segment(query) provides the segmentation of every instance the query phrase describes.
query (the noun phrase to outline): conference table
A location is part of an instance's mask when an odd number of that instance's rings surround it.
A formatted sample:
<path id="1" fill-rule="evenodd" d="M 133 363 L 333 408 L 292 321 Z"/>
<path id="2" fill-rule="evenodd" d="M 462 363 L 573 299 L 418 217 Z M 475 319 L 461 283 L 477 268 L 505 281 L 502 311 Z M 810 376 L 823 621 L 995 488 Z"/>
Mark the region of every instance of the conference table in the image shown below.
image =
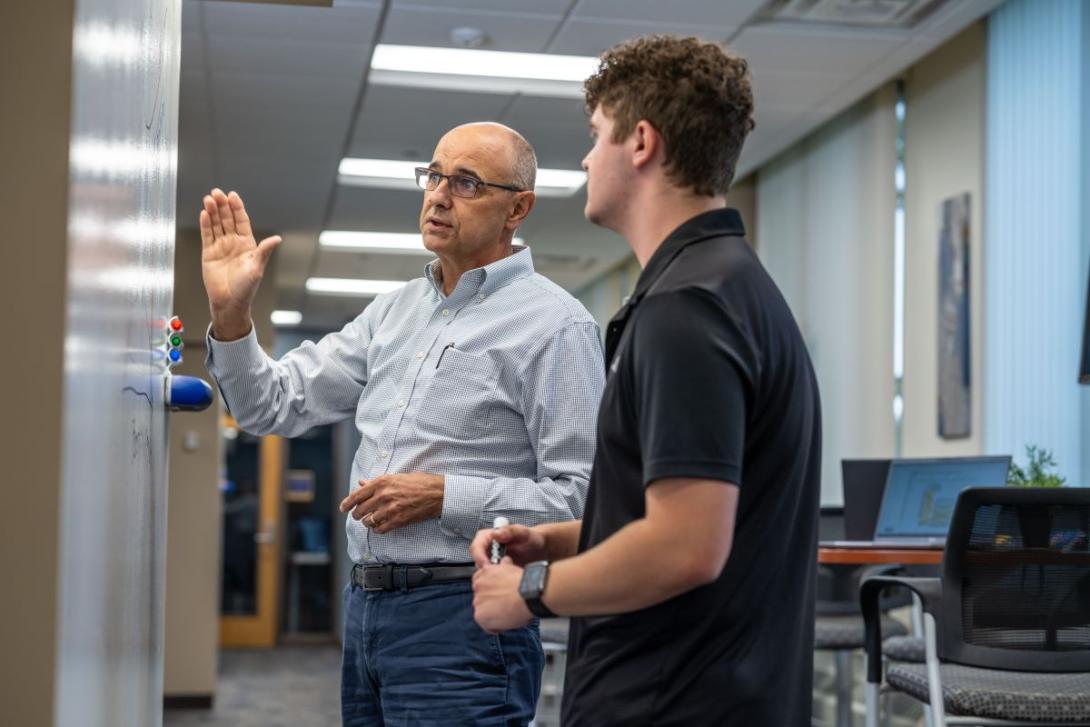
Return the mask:
<path id="1" fill-rule="evenodd" d="M 829 602 L 824 605 L 828 612 L 856 612 L 858 608 L 858 581 L 853 577 L 859 566 L 896 565 L 936 566 L 942 563 L 943 549 L 861 547 L 848 541 L 820 541 L 818 551 L 818 564 L 828 568 L 833 579 Z"/>
<path id="2" fill-rule="evenodd" d="M 857 547 L 846 544 L 841 545 L 835 542 L 819 542 L 818 562 L 823 565 L 873 565 L 890 564 L 913 565 L 937 565 L 942 563 L 943 549 Z"/>

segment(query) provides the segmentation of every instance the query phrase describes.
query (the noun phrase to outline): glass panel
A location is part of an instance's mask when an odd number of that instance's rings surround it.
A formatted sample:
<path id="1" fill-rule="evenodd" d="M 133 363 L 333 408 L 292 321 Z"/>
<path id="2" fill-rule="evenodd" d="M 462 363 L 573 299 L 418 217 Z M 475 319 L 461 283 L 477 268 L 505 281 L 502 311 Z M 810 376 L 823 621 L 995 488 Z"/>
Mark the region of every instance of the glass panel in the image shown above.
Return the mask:
<path id="1" fill-rule="evenodd" d="M 289 633 L 332 633 L 332 602 L 334 590 L 331 551 L 331 530 L 333 526 L 343 527 L 343 519 L 335 509 L 333 490 L 334 475 L 333 428 L 329 426 L 315 428 L 291 441 L 285 484 L 287 507 L 287 527 L 288 547 L 285 580 L 288 586 L 285 596 L 284 630 Z"/>
<path id="2" fill-rule="evenodd" d="M 260 528 L 260 438 L 227 425 L 223 430 L 225 461 L 225 471 L 221 481 L 223 501 L 223 556 L 221 613 L 225 615 L 255 615 L 257 611 L 256 595 L 257 587 L 257 538 Z"/>

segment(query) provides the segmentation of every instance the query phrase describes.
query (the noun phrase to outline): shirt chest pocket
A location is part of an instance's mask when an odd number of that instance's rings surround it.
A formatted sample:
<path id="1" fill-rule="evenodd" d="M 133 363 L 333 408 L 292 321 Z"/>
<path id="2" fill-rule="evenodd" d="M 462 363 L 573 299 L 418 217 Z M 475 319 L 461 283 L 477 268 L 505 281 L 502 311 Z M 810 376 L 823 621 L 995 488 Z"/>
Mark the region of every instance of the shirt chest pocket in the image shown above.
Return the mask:
<path id="1" fill-rule="evenodd" d="M 497 362 L 489 356 L 471 354 L 447 347 L 425 390 L 418 411 L 415 424 L 417 431 L 425 437 L 464 440 L 476 438 L 489 427 L 500 370 Z"/>

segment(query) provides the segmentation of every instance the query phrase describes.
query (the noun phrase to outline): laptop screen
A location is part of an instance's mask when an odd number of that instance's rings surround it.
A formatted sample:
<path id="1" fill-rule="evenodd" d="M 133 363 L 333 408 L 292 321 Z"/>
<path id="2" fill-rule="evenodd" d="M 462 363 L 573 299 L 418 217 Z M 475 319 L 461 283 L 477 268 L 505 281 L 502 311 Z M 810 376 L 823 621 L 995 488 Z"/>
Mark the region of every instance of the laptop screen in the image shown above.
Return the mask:
<path id="1" fill-rule="evenodd" d="M 971 487 L 1005 487 L 1010 456 L 992 457 L 894 460 L 890 466 L 880 512 L 875 531 L 875 539 L 894 537 L 946 537 L 957 497 L 962 490 Z"/>

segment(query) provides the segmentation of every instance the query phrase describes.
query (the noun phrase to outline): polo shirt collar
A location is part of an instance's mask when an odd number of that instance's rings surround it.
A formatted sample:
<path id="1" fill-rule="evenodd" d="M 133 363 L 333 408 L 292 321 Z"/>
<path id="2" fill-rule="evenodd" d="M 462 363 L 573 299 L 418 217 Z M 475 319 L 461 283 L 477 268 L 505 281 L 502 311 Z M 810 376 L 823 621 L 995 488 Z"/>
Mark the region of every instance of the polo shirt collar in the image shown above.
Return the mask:
<path id="1" fill-rule="evenodd" d="M 744 237 L 745 233 L 743 222 L 737 210 L 729 208 L 723 208 L 702 213 L 684 222 L 668 235 L 652 256 L 639 277 L 632 299 L 639 301 L 682 250 L 689 245 L 712 237 L 731 236 Z"/>

